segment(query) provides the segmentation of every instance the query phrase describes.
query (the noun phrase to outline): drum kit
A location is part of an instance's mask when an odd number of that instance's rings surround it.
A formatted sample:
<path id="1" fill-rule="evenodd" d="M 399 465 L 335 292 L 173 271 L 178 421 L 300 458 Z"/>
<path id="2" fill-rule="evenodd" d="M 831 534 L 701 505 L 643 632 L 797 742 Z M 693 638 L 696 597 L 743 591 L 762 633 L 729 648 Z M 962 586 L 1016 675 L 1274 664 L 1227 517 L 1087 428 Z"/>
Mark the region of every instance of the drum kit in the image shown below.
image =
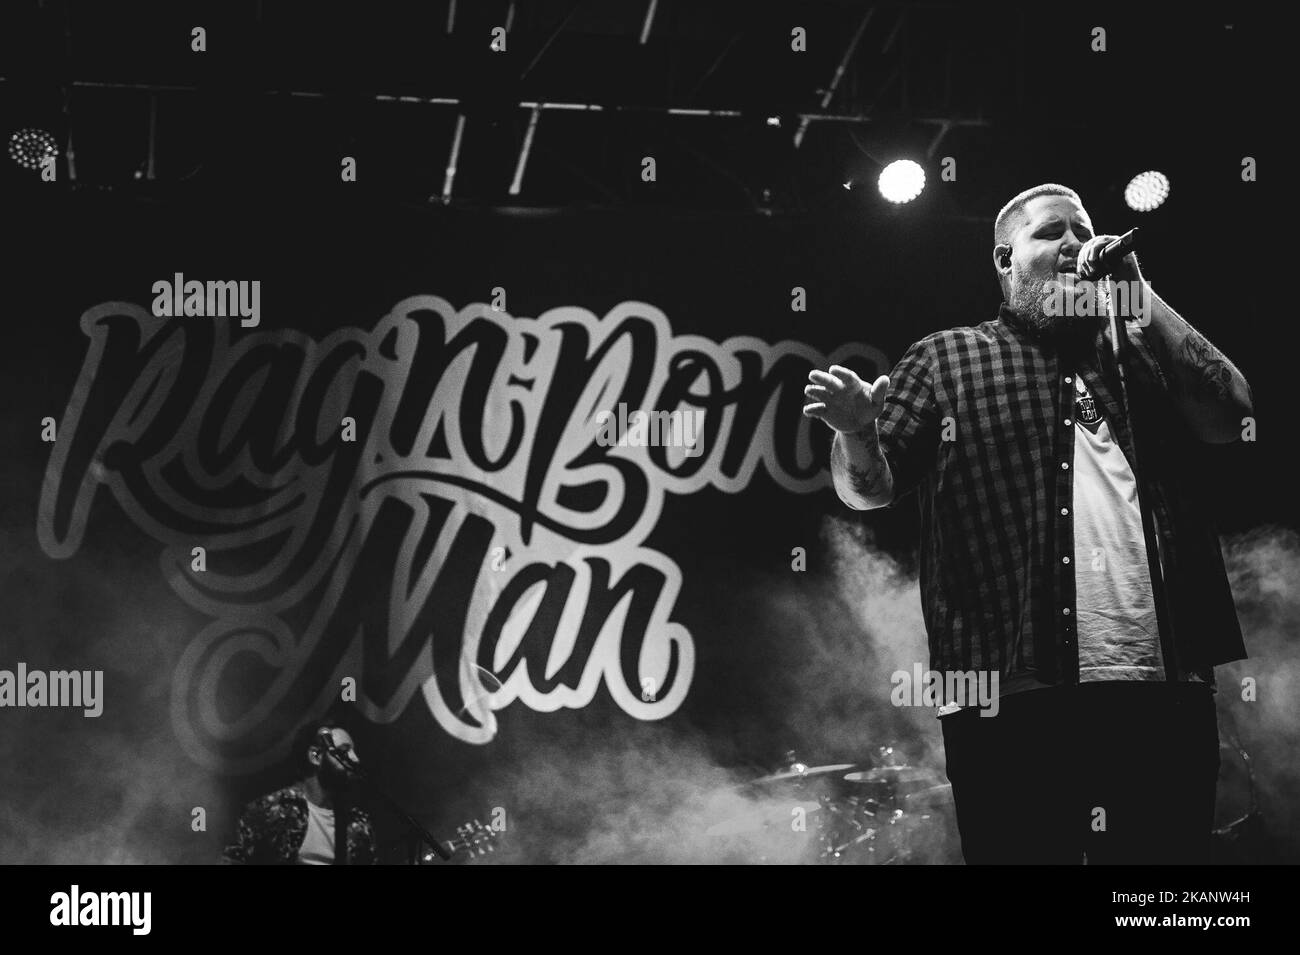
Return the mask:
<path id="1" fill-rule="evenodd" d="M 721 843 L 728 839 L 748 839 L 751 845 L 789 845 L 789 830 L 805 834 L 797 853 L 759 852 L 756 861 L 878 865 L 961 862 L 950 787 L 934 770 L 906 764 L 893 746 L 878 746 L 870 758 L 856 762 L 809 766 L 788 752 L 779 769 L 742 784 L 740 788 L 754 808 L 730 815 L 709 825 L 705 835 Z"/>

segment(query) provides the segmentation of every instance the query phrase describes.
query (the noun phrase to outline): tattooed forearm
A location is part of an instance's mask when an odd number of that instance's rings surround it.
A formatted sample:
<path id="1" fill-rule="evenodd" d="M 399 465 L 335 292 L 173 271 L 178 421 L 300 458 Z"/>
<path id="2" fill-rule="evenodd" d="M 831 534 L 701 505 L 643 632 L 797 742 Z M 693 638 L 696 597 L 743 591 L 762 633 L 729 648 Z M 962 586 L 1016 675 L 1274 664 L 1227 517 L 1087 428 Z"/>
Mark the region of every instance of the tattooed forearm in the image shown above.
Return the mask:
<path id="1" fill-rule="evenodd" d="M 875 467 L 863 469 L 848 465 L 848 472 L 850 485 L 857 494 L 866 500 L 873 500 L 886 495 L 889 489 L 889 474 L 887 465 L 882 462 Z"/>
<path id="2" fill-rule="evenodd" d="M 1193 329 L 1175 350 L 1176 373 L 1173 382 L 1194 397 L 1226 402 L 1232 395 L 1233 369 L 1221 352 Z"/>
<path id="3" fill-rule="evenodd" d="M 873 423 L 867 430 L 856 434 L 836 434 L 831 457 L 833 479 L 839 496 L 851 507 L 865 509 L 886 506 L 893 497 L 893 482 L 888 463 L 880 449 L 876 427 Z"/>
<path id="4" fill-rule="evenodd" d="M 1159 295 L 1152 292 L 1152 306 L 1149 336 L 1169 383 L 1170 395 L 1194 435 L 1204 441 L 1215 443 L 1229 442 L 1240 438 L 1243 419 L 1254 414 L 1252 392 L 1244 376 L 1220 350 L 1175 312 Z"/>

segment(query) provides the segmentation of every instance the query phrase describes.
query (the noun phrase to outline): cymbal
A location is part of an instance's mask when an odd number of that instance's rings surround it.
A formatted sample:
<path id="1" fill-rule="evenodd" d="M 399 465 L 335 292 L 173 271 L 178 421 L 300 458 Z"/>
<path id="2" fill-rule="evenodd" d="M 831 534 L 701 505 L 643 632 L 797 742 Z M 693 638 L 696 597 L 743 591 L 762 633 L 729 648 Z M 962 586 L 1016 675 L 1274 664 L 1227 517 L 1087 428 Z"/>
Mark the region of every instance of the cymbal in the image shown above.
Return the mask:
<path id="1" fill-rule="evenodd" d="M 812 767 L 797 763 L 788 769 L 764 776 L 752 781 L 750 785 L 793 781 L 816 777 L 841 774 L 846 770 L 852 770 L 856 764 L 835 764 Z"/>
<path id="2" fill-rule="evenodd" d="M 852 783 L 865 784 L 898 783 L 940 783 L 937 776 L 933 771 L 923 768 L 903 765 L 901 766 L 884 766 L 864 771 L 847 773 L 844 777 L 845 781 Z"/>
<path id="3" fill-rule="evenodd" d="M 913 808 L 951 803 L 952 799 L 952 788 L 951 783 L 943 783 L 903 795 L 903 802 L 906 807 Z"/>
<path id="4" fill-rule="evenodd" d="M 788 806 L 772 807 L 739 814 L 728 818 L 708 828 L 704 833 L 708 836 L 730 836 L 750 834 L 788 824 L 794 817 L 794 810 L 802 809 L 806 815 L 819 811 L 822 806 L 817 802 L 791 802 Z"/>

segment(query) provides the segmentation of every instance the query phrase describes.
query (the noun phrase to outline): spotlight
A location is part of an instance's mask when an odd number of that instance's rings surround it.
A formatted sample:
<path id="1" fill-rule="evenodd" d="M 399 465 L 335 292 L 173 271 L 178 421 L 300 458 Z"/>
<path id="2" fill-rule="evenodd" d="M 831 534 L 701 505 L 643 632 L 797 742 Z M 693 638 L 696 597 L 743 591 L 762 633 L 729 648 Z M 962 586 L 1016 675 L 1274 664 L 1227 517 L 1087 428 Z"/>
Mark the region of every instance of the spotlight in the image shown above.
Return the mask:
<path id="1" fill-rule="evenodd" d="M 893 203 L 900 204 L 911 201 L 921 193 L 925 184 L 925 174 L 923 168 L 917 163 L 911 160 L 897 160 L 886 166 L 879 177 L 878 186 L 883 197 Z"/>
<path id="2" fill-rule="evenodd" d="M 1130 209 L 1140 212 L 1151 211 L 1163 204 L 1170 192 L 1170 181 L 1163 173 L 1156 171 L 1148 171 L 1139 174 L 1132 179 L 1125 188 L 1124 198 Z"/>
<path id="3" fill-rule="evenodd" d="M 25 169 L 38 170 L 45 158 L 56 157 L 58 153 L 56 140 L 52 134 L 45 130 L 36 128 L 25 128 L 12 133 L 9 139 L 8 152 L 11 159 Z"/>

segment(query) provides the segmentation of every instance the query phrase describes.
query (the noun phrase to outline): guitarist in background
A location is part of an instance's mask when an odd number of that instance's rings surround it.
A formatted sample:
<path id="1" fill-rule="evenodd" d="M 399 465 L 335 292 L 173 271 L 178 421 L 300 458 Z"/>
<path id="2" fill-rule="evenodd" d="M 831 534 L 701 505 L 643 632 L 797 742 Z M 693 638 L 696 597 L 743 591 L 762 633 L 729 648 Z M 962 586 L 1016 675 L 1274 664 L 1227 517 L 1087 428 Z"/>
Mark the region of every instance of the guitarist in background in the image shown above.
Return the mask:
<path id="1" fill-rule="evenodd" d="M 345 730 L 322 720 L 305 724 L 296 735 L 292 752 L 306 774 L 299 782 L 256 799 L 245 807 L 238 821 L 235 842 L 224 849 L 223 861 L 230 864 L 337 864 L 372 865 L 378 861 L 372 823 L 367 813 L 355 806 L 355 777 L 323 743 L 327 733 L 333 748 L 355 766 L 360 765 L 353 740 Z M 347 820 L 341 832 L 336 820 Z"/>

